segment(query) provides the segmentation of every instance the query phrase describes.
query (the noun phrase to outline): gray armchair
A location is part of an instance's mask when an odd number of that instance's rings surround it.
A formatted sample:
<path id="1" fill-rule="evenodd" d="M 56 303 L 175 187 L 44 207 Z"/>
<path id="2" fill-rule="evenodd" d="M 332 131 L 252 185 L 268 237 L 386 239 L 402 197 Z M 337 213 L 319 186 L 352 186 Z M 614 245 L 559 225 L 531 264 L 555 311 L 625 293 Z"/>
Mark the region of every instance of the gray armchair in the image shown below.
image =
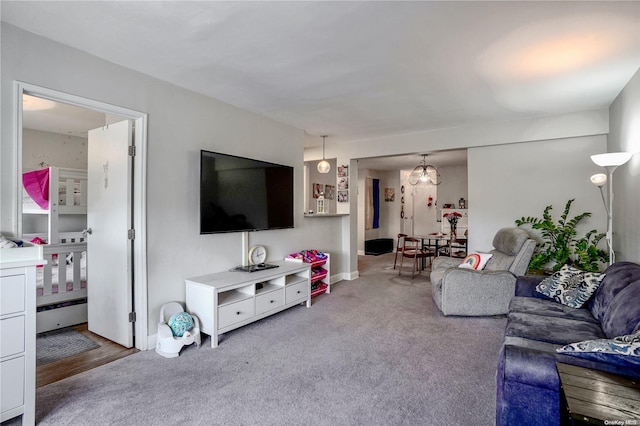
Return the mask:
<path id="1" fill-rule="evenodd" d="M 460 259 L 439 256 L 433 260 L 430 278 L 432 284 L 433 298 L 437 306 L 445 315 L 480 316 L 504 314 L 508 312 L 509 303 L 515 292 L 516 277 L 525 274 L 534 251 L 536 243 L 525 230 L 518 228 L 502 228 L 496 234 L 493 241 L 494 250 L 490 251 L 493 255 L 483 270 L 478 270 L 459 268 Z"/>

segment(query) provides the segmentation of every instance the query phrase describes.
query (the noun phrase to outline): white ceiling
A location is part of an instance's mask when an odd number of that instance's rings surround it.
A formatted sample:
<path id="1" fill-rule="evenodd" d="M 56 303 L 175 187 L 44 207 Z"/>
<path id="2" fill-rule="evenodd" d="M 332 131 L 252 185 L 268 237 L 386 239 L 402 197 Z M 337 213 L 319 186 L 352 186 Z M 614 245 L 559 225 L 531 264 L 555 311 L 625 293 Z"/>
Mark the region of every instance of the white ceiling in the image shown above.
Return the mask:
<path id="1" fill-rule="evenodd" d="M 608 107 L 640 66 L 640 2 L 545 1 L 513 2 L 458 1 L 284 2 L 215 2 L 103 1 L 99 2 L 19 1 L 3 0 L 0 4 L 3 21 L 155 77 L 306 130 L 312 137 L 306 143 L 321 144 L 319 135 L 326 134 L 335 143 L 492 121 L 499 121 Z"/>

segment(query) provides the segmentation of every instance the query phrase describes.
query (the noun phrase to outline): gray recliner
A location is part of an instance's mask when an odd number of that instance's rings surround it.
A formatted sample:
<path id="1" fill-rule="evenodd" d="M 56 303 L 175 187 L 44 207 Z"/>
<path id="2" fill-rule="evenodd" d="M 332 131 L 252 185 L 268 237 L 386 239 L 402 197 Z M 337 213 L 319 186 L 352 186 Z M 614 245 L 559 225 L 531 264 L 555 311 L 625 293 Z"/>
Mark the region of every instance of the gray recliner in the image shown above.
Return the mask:
<path id="1" fill-rule="evenodd" d="M 535 240 L 531 239 L 527 231 L 520 228 L 503 228 L 498 231 L 493 240 L 494 249 L 488 253 L 494 254 L 483 270 L 478 270 L 459 268 L 460 259 L 445 257 L 441 256 L 434 259 L 430 276 L 433 292 L 433 299 L 444 315 L 479 316 L 507 314 L 509 303 L 515 292 L 516 277 L 525 274 L 536 245 Z"/>

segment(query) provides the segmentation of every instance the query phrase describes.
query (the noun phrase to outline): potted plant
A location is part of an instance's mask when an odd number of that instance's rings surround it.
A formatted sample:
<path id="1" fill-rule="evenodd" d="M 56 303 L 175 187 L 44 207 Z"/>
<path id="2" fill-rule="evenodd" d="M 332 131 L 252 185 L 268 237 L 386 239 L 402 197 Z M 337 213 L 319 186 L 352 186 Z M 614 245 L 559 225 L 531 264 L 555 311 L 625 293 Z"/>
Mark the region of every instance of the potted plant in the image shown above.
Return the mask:
<path id="1" fill-rule="evenodd" d="M 584 271 L 596 272 L 601 269 L 601 264 L 608 262 L 609 257 L 608 252 L 597 247 L 601 239 L 605 237 L 605 233 L 598 233 L 595 229 L 588 232 L 582 237 L 578 237 L 576 227 L 582 220 L 592 215 L 588 211 L 569 219 L 569 212 L 574 199 L 569 199 L 560 218 L 556 224 L 551 215 L 552 205 L 547 206 L 544 210 L 542 218 L 528 217 L 523 217 L 515 221 L 517 226 L 531 225 L 532 229 L 539 230 L 543 242 L 539 243 L 529 265 L 530 270 L 550 270 L 554 272 L 566 264 Z"/>

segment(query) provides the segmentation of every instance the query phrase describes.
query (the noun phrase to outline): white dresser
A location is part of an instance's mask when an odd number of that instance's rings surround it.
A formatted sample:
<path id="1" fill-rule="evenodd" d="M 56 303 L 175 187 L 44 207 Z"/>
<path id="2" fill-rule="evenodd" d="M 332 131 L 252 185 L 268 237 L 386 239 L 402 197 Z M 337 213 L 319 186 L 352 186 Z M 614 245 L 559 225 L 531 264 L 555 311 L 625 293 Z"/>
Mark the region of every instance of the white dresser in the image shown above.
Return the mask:
<path id="1" fill-rule="evenodd" d="M 199 319 L 201 332 L 211 335 L 211 347 L 217 347 L 219 335 L 297 305 L 306 303 L 307 308 L 311 306 L 311 291 L 310 280 L 311 272 L 309 264 L 298 262 L 281 261 L 268 263 L 278 265 L 277 268 L 254 272 L 229 271 L 192 278 L 186 280 L 186 311 L 195 315 Z"/>
<path id="2" fill-rule="evenodd" d="M 31 246 L 23 248 L 0 249 L 0 422 L 22 415 L 22 424 L 31 425 L 35 423 L 35 395 L 36 381 L 35 376 L 36 300 L 36 265 L 43 264 L 41 246 Z"/>

